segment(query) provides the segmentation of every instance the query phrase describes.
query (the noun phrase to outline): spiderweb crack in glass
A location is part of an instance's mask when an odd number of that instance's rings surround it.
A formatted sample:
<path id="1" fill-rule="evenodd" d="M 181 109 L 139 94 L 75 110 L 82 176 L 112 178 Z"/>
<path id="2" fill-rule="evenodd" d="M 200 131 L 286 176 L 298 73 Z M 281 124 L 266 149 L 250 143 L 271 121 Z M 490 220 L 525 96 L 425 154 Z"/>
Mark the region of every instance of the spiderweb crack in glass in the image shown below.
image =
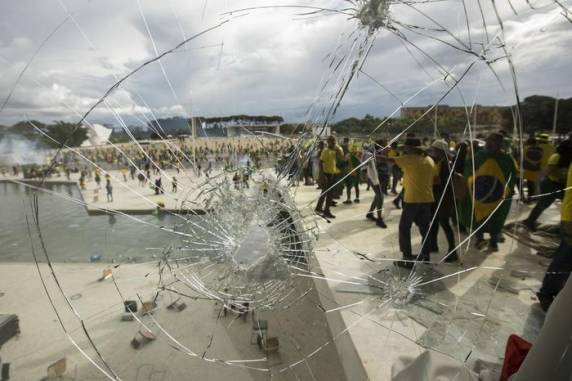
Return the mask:
<path id="1" fill-rule="evenodd" d="M 383 26 L 387 23 L 390 1 L 386 0 L 378 0 L 362 1 L 363 0 L 357 2 L 356 7 L 357 12 L 356 17 L 358 19 L 362 26 L 367 27 L 372 33 Z"/>
<path id="2" fill-rule="evenodd" d="M 192 151 L 170 140 L 160 124 L 150 124 L 165 152 L 188 182 L 179 182 L 179 194 L 166 193 L 160 197 L 174 203 L 175 208 L 158 208 L 160 220 L 171 216 L 174 220 L 154 222 L 129 216 L 130 221 L 173 235 L 158 244 L 160 254 L 154 254 L 143 274 L 133 278 L 149 279 L 153 286 L 152 301 L 160 303 L 155 315 L 133 317 L 147 331 L 157 328 L 162 334 L 157 340 L 195 360 L 236 368 L 241 367 L 274 375 L 290 372 L 297 379 L 302 367 L 308 368 L 308 379 L 316 380 L 310 361 L 364 323 L 385 329 L 376 339 L 388 342 L 390 334 L 401 335 L 407 343 L 433 348 L 464 360 L 477 349 L 485 348 L 513 310 L 525 317 L 530 307 L 499 292 L 508 269 L 532 266 L 526 259 L 483 257 L 469 247 L 472 238 L 481 228 L 472 223 L 465 238 L 457 231 L 459 265 L 443 263 L 454 251 L 431 263 L 415 263 L 413 272 L 392 267 L 383 269 L 383 264 L 397 261 L 395 238 L 346 229 L 312 213 L 317 191 L 307 200 L 295 202 L 299 188 L 292 188 L 316 147 L 360 73 L 400 103 L 391 116 L 409 103 L 425 97 L 440 84 L 444 88 L 428 108 L 407 127 L 393 135 L 387 128 L 391 117 L 385 118 L 364 136 L 371 139 L 376 132 L 388 138 L 385 146 L 372 147 L 381 151 L 435 113 L 434 138 L 439 136 L 438 109 L 441 101 L 457 93 L 465 111 L 462 136 L 474 140 L 478 89 L 470 103 L 463 84 L 472 80 L 473 73 L 483 66 L 504 90 L 511 87 L 516 101 L 514 143 L 522 148 L 523 138 L 518 81 L 506 35 L 507 23 L 532 14 L 543 7 L 557 8 L 569 19 L 568 1 L 547 1 L 535 9 L 529 1 L 516 8 L 509 0 L 506 5 L 513 15 L 498 7 L 499 2 L 455 2 L 460 28 L 451 26 L 449 13 L 440 12 L 440 0 L 396 1 L 372 0 L 348 0 L 341 3 L 349 8 L 337 8 L 341 2 L 324 2 L 330 6 L 265 4 L 223 13 L 227 18 L 187 39 L 175 13 L 183 38 L 180 43 L 162 53 L 158 50 L 141 1 L 137 7 L 155 55 L 119 79 L 85 112 L 74 110 L 86 124 L 101 108 L 116 118 L 131 140 L 132 148 L 112 144 L 112 150 L 148 182 L 152 182 L 151 169 L 164 178 L 173 177 L 157 157 L 135 139 L 117 109 L 122 106 L 116 90 L 126 90 L 136 73 L 150 70 L 156 62 L 176 106 L 181 104 L 178 84 L 170 79 L 167 61 L 175 53 L 187 53 L 192 40 L 223 30 L 240 17 L 249 17 L 249 12 L 277 9 L 303 11 L 302 17 L 348 16 L 352 32 L 340 34 L 337 44 L 324 60 L 326 65 L 316 98 L 309 106 L 299 134 L 290 139 L 273 177 L 262 171 L 253 174 L 243 161 L 234 156 L 228 169 L 202 172 L 198 167 L 194 143 Z M 33 198 L 32 248 L 40 246 L 57 288 L 44 287 L 50 301 L 54 293 L 66 299 L 64 307 L 51 303 L 57 316 L 69 308 L 91 346 L 88 353 L 69 334 L 68 339 L 95 368 L 109 379 L 117 379 L 130 369 L 109 356 L 90 323 L 102 319 L 98 312 L 93 320 L 83 317 L 66 295 L 84 295 L 77 303 L 90 299 L 88 290 L 68 290 L 53 266 L 40 224 L 42 215 L 37 196 Z M 272 314 L 272 329 L 281 333 L 281 347 L 290 339 L 293 356 L 276 366 L 248 351 L 236 360 L 227 350 L 230 345 L 217 346 L 219 337 L 230 333 L 236 319 L 222 323 L 222 315 L 228 311 L 237 318 L 249 313 Z M 407 97 L 366 72 L 368 57 L 385 31 L 402 44 L 401 55 L 411 58 L 431 80 Z M 324 314 L 339 314 L 345 325 L 332 329 L 331 337 L 301 346 L 285 314 L 304 302 Z M 110 177 L 114 183 L 121 181 L 102 159 L 91 159 L 68 146 L 66 138 L 49 164 L 53 169 L 62 157 L 77 155 L 83 164 Z M 198 312 L 215 306 L 215 317 L 207 327 L 208 316 L 187 314 L 175 319 L 163 313 L 160 304 L 174 305 L 182 299 L 196 304 Z M 0 108 L 2 114 L 14 94 L 14 90 L 41 49 L 69 18 L 82 36 L 93 47 L 81 25 L 60 2 L 68 16 L 42 43 L 19 75 Z M 474 201 L 503 200 L 506 188 L 493 178 L 472 193 Z M 156 120 L 153 107 L 137 92 L 132 107 L 140 121 Z M 412 330 L 407 336 L 386 320 L 390 310 L 405 312 Z M 115 275 L 111 278 L 122 303 L 132 296 L 129 281 Z M 376 159 L 372 154 L 357 167 L 341 176 L 327 191 L 332 191 Z M 123 188 L 144 203 L 156 206 L 157 201 L 136 186 L 121 183 Z M 238 171 L 252 176 L 250 188 L 238 187 L 227 178 Z M 318 223 L 325 241 L 331 240 L 335 249 L 328 248 L 317 264 Z M 446 65 L 434 54 L 441 49 L 463 54 L 463 58 Z M 322 292 L 330 282 L 345 287 L 346 296 L 339 293 Z M 264 338 L 261 319 L 254 317 L 253 335 Z M 511 78 L 507 81 L 497 70 L 500 63 L 506 62 Z M 207 214 L 198 217 L 188 210 L 197 204 L 205 207 Z M 187 324 L 206 334 L 188 336 Z M 373 348 L 356 348 L 364 358 L 374 352 Z M 211 45 L 220 48 L 217 71 L 222 65 L 223 43 Z M 263 139 L 245 127 L 241 127 L 255 142 Z M 59 196 L 63 200 L 85 206 L 84 200 Z M 42 283 L 45 279 L 34 251 L 34 257 Z M 343 209 L 341 226 L 351 220 Z M 384 245 L 381 251 L 366 241 L 371 240 Z M 354 242 L 345 238 L 351 233 L 359 237 Z M 62 329 L 68 335 L 65 319 L 60 319 Z M 416 324 L 422 325 L 425 333 L 418 335 Z M 27 186 L 37 192 L 47 192 L 40 187 Z M 512 212 L 518 218 L 522 204 Z M 430 226 L 440 223 L 434 214 Z M 202 8 L 203 18 L 208 5 L 206 0 Z M 490 281 L 481 281 L 480 276 L 490 276 Z M 304 325 L 303 336 L 312 332 Z M 492 351 L 500 354 L 497 341 Z M 301 308 L 291 314 L 307 313 Z M 362 298 L 360 292 L 375 295 Z M 542 270 L 526 273 L 542 275 Z M 136 290 L 138 301 L 145 300 Z M 115 269 L 128 269 L 117 263 Z M 509 243 L 512 252 L 515 241 Z"/>
<path id="3" fill-rule="evenodd" d="M 307 254 L 312 252 L 312 235 L 311 230 L 304 231 L 299 221 L 299 213 L 288 193 L 287 184 L 282 184 L 269 177 L 264 177 L 247 192 L 239 191 L 232 188 L 230 182 L 224 182 L 216 186 L 216 190 L 208 201 L 210 211 L 203 219 L 200 231 L 193 225 L 182 224 L 177 228 L 190 236 L 192 241 L 200 241 L 206 245 L 200 247 L 208 253 L 209 261 L 194 269 L 188 271 L 191 280 L 187 284 L 202 295 L 221 301 L 229 308 L 235 303 L 248 303 L 247 309 L 252 310 L 269 309 L 282 302 L 293 287 L 291 273 L 306 270 L 308 261 Z M 217 276 L 204 278 L 200 275 L 202 266 L 212 267 L 216 270 Z M 209 237 L 202 232 L 219 232 L 222 238 Z M 166 261 L 181 259 L 176 256 L 170 255 Z M 183 249 L 193 250 L 193 246 L 183 245 Z"/>

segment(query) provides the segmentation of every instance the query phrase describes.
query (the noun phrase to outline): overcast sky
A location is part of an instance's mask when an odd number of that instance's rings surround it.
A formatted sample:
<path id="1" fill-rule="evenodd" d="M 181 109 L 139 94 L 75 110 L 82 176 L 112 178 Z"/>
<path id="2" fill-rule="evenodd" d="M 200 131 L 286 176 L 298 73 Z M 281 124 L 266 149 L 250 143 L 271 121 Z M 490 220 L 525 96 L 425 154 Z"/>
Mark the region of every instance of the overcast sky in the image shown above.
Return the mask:
<path id="1" fill-rule="evenodd" d="M 176 52 L 148 66 L 130 78 L 90 115 L 91 122 L 143 124 L 147 118 L 180 115 L 220 116 L 234 114 L 274 114 L 284 116 L 287 121 L 305 121 L 309 105 L 328 104 L 330 95 L 340 86 L 335 81 L 321 93 L 321 82 L 332 74 L 331 57 L 356 56 L 350 44 L 359 21 L 342 14 L 298 15 L 309 10 L 286 8 L 262 9 L 235 13 L 231 16 L 224 13 L 250 7 L 287 4 L 342 9 L 350 3 L 342 1 L 200 0 L 4 0 L 0 6 L 0 104 L 14 91 L 0 117 L 0 124 L 9 124 L 28 118 L 49 122 L 55 120 L 77 121 L 117 80 L 141 64 L 189 37 L 228 19 L 227 23 L 197 38 Z M 351 116 L 361 117 L 367 113 L 379 116 L 390 114 L 422 88 L 426 89 L 408 101 L 408 105 L 419 106 L 435 103 L 451 83 L 442 81 L 436 62 L 458 78 L 476 60 L 456 90 L 442 102 L 459 105 L 474 102 L 485 105 L 514 103 L 515 93 L 506 59 L 499 60 L 489 68 L 484 61 L 450 46 L 469 46 L 469 32 L 472 51 L 479 52 L 486 41 L 477 1 L 467 0 L 468 23 L 460 0 L 451 0 L 407 6 L 396 1 L 390 8 L 389 20 L 424 28 L 415 30 L 438 37 L 442 42 L 406 31 L 406 36 L 419 50 L 386 30 L 376 32 L 374 45 L 362 69 L 373 79 L 361 73 L 352 81 L 335 119 Z M 536 94 L 572 97 L 572 25 L 560 15 L 561 11 L 552 0 L 530 1 L 538 8 L 532 11 L 523 0 L 512 0 L 519 14 L 514 14 L 505 0 L 499 0 L 499 12 L 504 23 L 506 43 L 514 62 L 521 97 Z M 500 28 L 490 1 L 483 1 L 488 36 L 500 36 Z M 496 42 L 488 44 L 486 58 L 501 57 L 503 53 Z M 429 31 L 445 27 L 450 33 Z M 495 79 L 494 70 L 502 84 Z"/>

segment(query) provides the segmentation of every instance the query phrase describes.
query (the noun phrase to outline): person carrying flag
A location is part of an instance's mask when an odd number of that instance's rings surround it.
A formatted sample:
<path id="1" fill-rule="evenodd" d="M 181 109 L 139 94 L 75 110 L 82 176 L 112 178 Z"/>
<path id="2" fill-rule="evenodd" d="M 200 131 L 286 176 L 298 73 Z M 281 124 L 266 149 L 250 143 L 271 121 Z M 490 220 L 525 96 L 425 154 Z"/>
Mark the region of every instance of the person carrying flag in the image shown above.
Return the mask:
<path id="1" fill-rule="evenodd" d="M 485 148 L 475 152 L 473 165 L 473 157 L 466 157 L 464 175 L 467 181 L 469 196 L 459 206 L 459 221 L 471 232 L 476 232 L 476 247 L 481 250 L 486 244 L 484 237 L 485 231 L 491 235 L 488 247 L 490 252 L 498 251 L 498 240 L 510 209 L 511 199 L 517 176 L 517 171 L 514 160 L 511 155 L 503 151 L 503 135 L 498 133 L 491 133 L 485 141 Z"/>

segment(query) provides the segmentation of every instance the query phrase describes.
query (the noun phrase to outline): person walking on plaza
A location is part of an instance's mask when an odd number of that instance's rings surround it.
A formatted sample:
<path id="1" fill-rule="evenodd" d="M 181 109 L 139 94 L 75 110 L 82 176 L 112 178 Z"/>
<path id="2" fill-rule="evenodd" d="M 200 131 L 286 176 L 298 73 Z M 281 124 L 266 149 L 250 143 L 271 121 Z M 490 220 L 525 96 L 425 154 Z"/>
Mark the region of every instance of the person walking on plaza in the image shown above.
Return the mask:
<path id="1" fill-rule="evenodd" d="M 535 231 L 537 221 L 540 216 L 557 198 L 562 199 L 563 195 L 563 191 L 566 183 L 566 177 L 568 168 L 572 160 L 572 140 L 568 139 L 559 144 L 554 154 L 548 159 L 547 176 L 541 183 L 540 188 L 540 194 L 537 198 L 538 200 L 528 217 L 523 223 L 530 231 Z"/>
<path id="2" fill-rule="evenodd" d="M 172 193 L 177 193 L 178 183 L 177 177 L 173 176 L 172 181 Z"/>
<path id="3" fill-rule="evenodd" d="M 549 134 L 543 133 L 538 135 L 537 139 L 539 147 L 542 149 L 541 170 L 546 170 L 548 166 L 548 162 L 550 158 L 555 152 L 555 147 L 550 141 Z"/>
<path id="4" fill-rule="evenodd" d="M 366 215 L 366 218 L 376 222 L 377 225 L 382 228 L 387 228 L 382 216 L 384 195 L 382 188 L 382 183 L 380 180 L 379 172 L 376 160 L 377 153 L 381 153 L 381 149 L 386 146 L 386 142 L 382 140 L 378 140 L 368 149 L 363 151 L 362 161 L 367 161 L 365 167 L 368 183 L 373 190 L 375 194 L 374 198 Z M 373 216 L 376 211 L 377 218 Z"/>
<path id="5" fill-rule="evenodd" d="M 337 166 L 338 157 L 342 155 L 342 153 L 336 143 L 336 140 L 334 136 L 329 136 L 327 140 L 327 146 L 322 151 L 320 155 L 320 159 L 324 180 L 320 182 L 323 186 L 315 211 L 315 212 L 322 215 L 327 218 L 335 218 L 330 209 L 333 201 L 334 186 L 336 181 L 337 176 L 340 172 Z"/>
<path id="6" fill-rule="evenodd" d="M 423 154 L 420 138 L 408 137 L 405 142 L 404 155 L 387 159 L 393 161 L 399 166 L 403 173 L 403 186 L 404 190 L 402 212 L 399 224 L 399 246 L 404 260 L 396 263 L 399 267 L 412 268 L 415 260 L 429 261 L 429 247 L 426 242 L 428 236 L 434 199 L 433 194 L 433 184 L 435 180 L 435 164 L 431 158 Z M 418 258 L 412 254 L 411 237 L 411 230 L 413 223 L 417 225 L 421 234 L 423 244 Z"/>
<path id="7" fill-rule="evenodd" d="M 106 183 L 106 191 L 107 201 L 109 202 L 113 202 L 113 187 L 110 180 L 109 179 Z"/>
<path id="8" fill-rule="evenodd" d="M 395 164 L 390 162 L 389 169 L 392 178 L 391 181 L 391 195 L 397 195 L 397 187 L 398 183 L 401 179 L 402 175 L 401 169 Z M 387 154 L 388 158 L 394 158 L 400 155 L 397 149 L 397 142 L 391 143 L 390 148 Z"/>
<path id="9" fill-rule="evenodd" d="M 561 210 L 561 222 L 560 227 L 561 243 L 552 261 L 548 267 L 540 289 L 537 294 L 541 306 L 544 311 L 547 311 L 554 299 L 562 289 L 569 277 L 572 270 L 572 163 L 567 170 L 567 182 Z"/>
<path id="10" fill-rule="evenodd" d="M 504 136 L 498 133 L 492 133 L 485 139 L 485 148 L 476 151 L 474 155 L 466 157 L 464 177 L 466 177 L 469 197 L 459 204 L 459 219 L 461 224 L 470 231 L 475 231 L 476 240 L 475 244 L 478 249 L 483 249 L 487 244 L 484 238 L 484 232 L 490 233 L 490 240 L 488 246 L 490 252 L 498 251 L 498 242 L 511 205 L 513 191 L 517 178 L 517 171 L 514 158 L 503 150 Z"/>
<path id="11" fill-rule="evenodd" d="M 351 191 L 353 187 L 355 194 L 355 198 L 354 202 L 359 204 L 360 200 L 359 198 L 360 194 L 359 193 L 360 169 L 358 168 L 361 163 L 355 148 L 351 147 L 348 147 L 349 151 L 345 154 L 347 162 L 346 170 L 343 176 L 345 176 L 344 182 L 346 189 L 346 194 L 347 198 L 344 204 L 352 204 L 351 195 Z"/>
<path id="12" fill-rule="evenodd" d="M 443 229 L 448 243 L 448 251 L 444 262 L 453 262 L 459 259 L 455 250 L 455 242 L 453 230 L 450 224 L 451 218 L 454 212 L 455 202 L 453 189 L 452 164 L 450 161 L 450 151 L 448 143 L 444 140 L 435 140 L 430 147 L 430 155 L 436 164 L 436 170 L 437 176 L 433 188 L 434 204 L 433 202 L 432 212 L 434 219 L 430 228 L 428 241 L 427 244 L 431 252 L 438 252 L 438 237 L 439 225 Z"/>
<path id="13" fill-rule="evenodd" d="M 312 173 L 314 181 L 318 186 L 318 189 L 320 189 L 320 185 L 319 183 L 321 168 L 320 156 L 321 152 L 324 148 L 325 145 L 323 141 L 319 141 L 317 145 L 312 151 L 311 155 L 312 167 Z"/>
<path id="14" fill-rule="evenodd" d="M 97 186 L 98 188 L 100 187 L 101 179 L 99 171 L 99 169 L 96 169 L 95 172 L 95 179 L 94 177 Z"/>
<path id="15" fill-rule="evenodd" d="M 155 189 L 154 187 L 155 193 L 156 195 L 163 194 L 164 192 L 162 186 L 162 180 L 160 176 L 155 180 Z"/>
<path id="16" fill-rule="evenodd" d="M 527 192 L 526 198 L 523 197 L 527 203 L 532 201 L 532 197 L 535 195 L 540 177 L 543 153 L 543 149 L 538 144 L 535 138 L 532 137 L 527 140 L 524 148 L 523 163 L 523 178 L 526 182 Z"/>

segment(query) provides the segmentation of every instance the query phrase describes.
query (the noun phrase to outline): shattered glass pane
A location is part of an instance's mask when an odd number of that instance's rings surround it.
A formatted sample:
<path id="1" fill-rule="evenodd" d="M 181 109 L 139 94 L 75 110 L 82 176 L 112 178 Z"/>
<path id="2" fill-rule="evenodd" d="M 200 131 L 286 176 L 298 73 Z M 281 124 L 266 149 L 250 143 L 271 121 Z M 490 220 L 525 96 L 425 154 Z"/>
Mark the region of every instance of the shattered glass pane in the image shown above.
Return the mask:
<path id="1" fill-rule="evenodd" d="M 538 227 L 521 223 L 533 207 L 523 202 L 563 193 L 564 188 L 530 196 L 533 185 L 525 184 L 527 133 L 525 104 L 534 90 L 570 92 L 565 49 L 570 40 L 570 1 L 485 1 L 396 0 L 188 2 L 183 1 L 119 3 L 109 1 L 78 3 L 61 0 L 49 5 L 31 0 L 2 5 L 0 52 L 0 123 L 13 127 L 0 126 L 1 208 L 8 217 L 0 221 L 0 260 L 4 262 L 0 279 L 0 297 L 9 315 L 0 315 L 1 360 L 10 362 L 11 379 L 58 379 L 163 380 L 196 379 L 359 380 L 412 379 L 405 364 L 439 355 L 454 365 L 448 379 L 468 379 L 478 373 L 477 361 L 498 372 L 511 334 L 533 343 L 543 334 L 544 313 L 534 303 L 549 261 L 541 257 L 563 248 L 558 232 L 544 225 L 560 223 L 559 200 L 547 209 Z M 444 152 L 447 174 L 439 185 L 456 189 L 459 174 L 466 194 L 433 198 L 430 224 L 408 236 L 402 234 L 403 211 L 388 193 L 392 176 L 394 192 L 402 190 L 390 152 L 410 138 L 420 137 L 429 156 L 437 148 Z M 488 150 L 493 143 L 483 137 L 509 120 L 500 152 L 512 154 L 513 172 L 505 177 L 500 160 L 481 163 L 477 150 Z M 505 211 L 504 231 L 489 238 L 487 251 L 483 233 Z M 548 369 L 566 371 L 568 342 Z M 560 101 L 556 100 L 550 139 L 556 140 Z M 470 224 L 462 224 L 463 202 L 469 200 Z M 321 150 L 335 152 L 329 172 Z M 449 237 L 428 238 L 439 224 Z M 341 196 L 335 208 L 326 193 Z M 440 210 L 451 211 L 444 227 Z M 510 104 L 514 107 L 489 107 L 480 104 Z M 327 148 L 333 131 L 339 140 Z M 405 254 L 407 238 L 412 244 L 412 253 Z M 559 78 L 542 80 L 552 70 Z M 113 134 L 121 134 L 123 141 L 111 142 Z M 444 141 L 452 129 L 456 141 Z M 476 173 L 481 164 L 490 172 Z"/>

